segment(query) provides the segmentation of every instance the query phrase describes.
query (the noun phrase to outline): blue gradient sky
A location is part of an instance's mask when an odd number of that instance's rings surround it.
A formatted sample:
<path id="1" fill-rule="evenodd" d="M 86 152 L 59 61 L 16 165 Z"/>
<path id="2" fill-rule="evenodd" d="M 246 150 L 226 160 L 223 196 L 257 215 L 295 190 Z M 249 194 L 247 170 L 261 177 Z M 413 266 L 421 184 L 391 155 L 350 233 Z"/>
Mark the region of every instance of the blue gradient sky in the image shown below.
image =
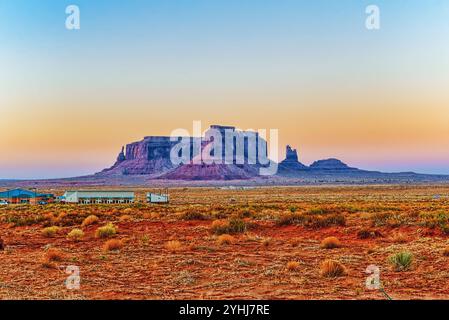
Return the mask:
<path id="1" fill-rule="evenodd" d="M 415 171 L 431 173 L 449 173 L 449 12 L 449 0 L 400 0 L 378 1 L 336 0 L 300 1 L 228 1 L 100 1 L 0 0 L 0 144 L 9 157 L 0 157 L 0 178 L 26 178 L 59 177 L 92 173 L 112 164 L 121 146 L 147 135 L 168 134 L 175 128 L 191 128 L 193 120 L 202 120 L 204 127 L 212 123 L 232 124 L 242 128 L 279 128 L 281 153 L 287 143 L 299 148 L 301 161 L 308 163 L 320 158 L 337 157 L 353 166 L 388 171 Z M 376 3 L 381 9 L 381 30 L 372 33 L 364 28 L 365 6 Z M 79 5 L 81 12 L 81 31 L 65 30 L 65 7 L 71 4 Z"/>

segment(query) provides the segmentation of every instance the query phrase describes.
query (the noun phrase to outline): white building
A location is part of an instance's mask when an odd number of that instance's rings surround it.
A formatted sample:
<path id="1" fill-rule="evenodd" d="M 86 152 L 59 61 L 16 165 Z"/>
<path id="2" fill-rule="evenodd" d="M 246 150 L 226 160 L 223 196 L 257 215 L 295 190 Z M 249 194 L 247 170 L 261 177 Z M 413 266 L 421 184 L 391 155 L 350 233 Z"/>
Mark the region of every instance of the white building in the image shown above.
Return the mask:
<path id="1" fill-rule="evenodd" d="M 133 203 L 135 198 L 134 192 L 130 191 L 109 191 L 87 190 L 80 190 L 76 191 L 66 191 L 63 197 L 63 201 L 67 203 L 93 204 L 99 204 L 103 203 L 108 204 L 112 204 Z"/>
<path id="2" fill-rule="evenodd" d="M 169 196 L 167 192 L 167 194 L 159 193 L 148 193 L 147 196 L 147 202 L 152 203 L 169 203 Z"/>

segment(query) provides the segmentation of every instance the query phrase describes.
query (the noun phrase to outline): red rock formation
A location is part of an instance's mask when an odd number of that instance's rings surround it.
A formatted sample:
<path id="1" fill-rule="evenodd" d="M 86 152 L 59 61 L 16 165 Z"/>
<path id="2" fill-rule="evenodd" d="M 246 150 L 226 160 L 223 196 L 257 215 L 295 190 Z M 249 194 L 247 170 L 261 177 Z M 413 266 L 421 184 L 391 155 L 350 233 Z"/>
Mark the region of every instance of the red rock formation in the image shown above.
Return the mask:
<path id="1" fill-rule="evenodd" d="M 207 165 L 190 164 L 182 165 L 178 167 L 173 164 L 170 158 L 170 151 L 178 142 L 178 140 L 172 142 L 170 137 L 161 137 L 153 136 L 145 137 L 142 141 L 131 143 L 126 146 L 126 155 L 124 149 L 120 152 L 115 163 L 111 168 L 103 170 L 99 175 L 149 175 L 166 179 L 201 180 L 214 180 L 247 179 L 258 174 L 259 144 L 265 143 L 265 147 L 263 151 L 265 155 L 259 155 L 266 157 L 266 142 L 260 139 L 256 132 L 247 132 L 237 131 L 232 127 L 214 125 L 209 129 L 209 133 L 215 132 L 220 134 L 222 138 L 222 152 L 223 160 L 222 164 Z M 202 152 L 213 143 L 213 138 L 209 137 L 208 140 L 197 140 L 201 138 L 190 138 L 191 148 L 191 152 L 190 161 L 195 158 L 200 157 L 199 163 L 203 162 L 210 163 L 201 157 L 207 157 L 207 152 Z M 229 140 L 233 149 L 233 159 L 230 164 L 224 164 L 225 153 L 226 143 L 226 133 L 230 133 L 235 136 Z M 237 139 L 242 139 L 244 147 L 243 152 L 244 164 L 237 165 L 236 143 Z M 198 142 L 201 147 L 201 155 L 193 155 L 193 141 Z M 252 161 L 248 161 L 250 151 L 256 160 Z M 254 143 L 249 148 L 249 141 Z"/>
<path id="2" fill-rule="evenodd" d="M 282 175 L 289 175 L 294 174 L 298 171 L 304 170 L 308 170 L 309 168 L 300 162 L 298 160 L 298 156 L 297 151 L 296 149 L 292 149 L 289 145 L 287 145 L 286 150 L 286 159 L 282 161 L 279 165 L 278 169 L 278 173 Z"/>
<path id="3" fill-rule="evenodd" d="M 170 172 L 160 176 L 160 179 L 177 180 L 242 180 L 249 179 L 257 175 L 257 170 L 247 165 L 241 165 L 243 166 L 228 164 L 187 164 L 179 167 Z"/>

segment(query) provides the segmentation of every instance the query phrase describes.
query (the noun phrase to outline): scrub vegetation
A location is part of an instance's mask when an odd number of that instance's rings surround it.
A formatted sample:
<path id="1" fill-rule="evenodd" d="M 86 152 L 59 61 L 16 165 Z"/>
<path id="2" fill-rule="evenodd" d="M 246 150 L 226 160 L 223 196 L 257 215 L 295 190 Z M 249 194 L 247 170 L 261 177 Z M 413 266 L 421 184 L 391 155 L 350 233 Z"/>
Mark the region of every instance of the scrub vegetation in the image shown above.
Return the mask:
<path id="1" fill-rule="evenodd" d="M 170 190 L 171 204 L 155 205 L 138 202 L 133 204 L 49 205 L 12 205 L 0 207 L 0 299 L 196 299 L 200 297 L 208 299 L 385 299 L 383 292 L 366 288 L 367 266 L 379 266 L 382 288 L 394 299 L 449 299 L 448 269 L 449 261 L 449 185 L 420 186 L 344 186 L 270 187 L 249 189 L 191 188 L 175 188 Z M 79 266 L 81 281 L 81 290 L 67 290 L 64 283 L 68 275 L 64 271 L 67 266 Z M 135 188 L 138 199 L 144 199 L 146 188 Z M 62 194 L 64 190 L 52 188 L 52 193 Z"/>

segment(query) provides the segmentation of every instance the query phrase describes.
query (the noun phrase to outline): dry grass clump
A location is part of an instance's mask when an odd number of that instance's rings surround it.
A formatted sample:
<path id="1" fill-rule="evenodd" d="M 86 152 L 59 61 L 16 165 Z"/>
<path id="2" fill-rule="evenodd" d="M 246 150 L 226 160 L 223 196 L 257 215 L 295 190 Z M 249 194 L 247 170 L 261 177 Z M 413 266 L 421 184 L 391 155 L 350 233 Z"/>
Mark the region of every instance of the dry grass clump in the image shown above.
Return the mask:
<path id="1" fill-rule="evenodd" d="M 218 235 L 225 234 L 229 234 L 244 233 L 247 229 L 247 227 L 246 222 L 241 219 L 237 218 L 232 218 L 229 220 L 216 220 L 212 222 L 211 228 L 212 232 Z"/>
<path id="2" fill-rule="evenodd" d="M 144 212 L 142 216 L 144 218 L 142 219 L 151 220 L 160 219 L 163 215 L 161 213 L 155 212 Z"/>
<path id="3" fill-rule="evenodd" d="M 409 270 L 412 264 L 413 260 L 413 254 L 407 251 L 403 251 L 398 253 L 397 253 L 389 257 L 389 261 L 393 266 L 396 272 L 397 271 L 405 271 Z"/>
<path id="4" fill-rule="evenodd" d="M 75 229 L 72 230 L 67 234 L 67 238 L 74 241 L 78 241 L 82 239 L 84 236 L 84 232 L 80 229 L 75 228 Z"/>
<path id="5" fill-rule="evenodd" d="M 323 261 L 320 267 L 320 272 L 321 276 L 325 277 L 336 278 L 334 277 L 339 277 L 347 275 L 347 273 L 346 269 L 340 262 L 333 260 L 327 260 Z"/>
<path id="6" fill-rule="evenodd" d="M 312 208 L 307 211 L 307 214 L 314 215 L 324 215 L 331 214 L 335 212 L 336 208 L 326 207 L 315 207 L 317 208 Z"/>
<path id="7" fill-rule="evenodd" d="M 89 215 L 91 216 L 86 217 L 83 221 L 81 225 L 83 227 L 85 227 L 94 224 L 98 223 L 99 219 L 98 217 L 94 215 Z"/>
<path id="8" fill-rule="evenodd" d="M 398 227 L 402 225 L 406 225 L 409 221 L 410 217 L 405 216 L 398 213 L 386 212 L 377 212 L 373 214 L 371 218 L 371 222 L 373 227 L 385 226 L 392 227 Z M 393 210 L 395 208 L 388 208 L 389 210 Z"/>
<path id="9" fill-rule="evenodd" d="M 59 250 L 55 248 L 50 248 L 45 254 L 45 258 L 46 260 L 51 262 L 56 261 L 58 262 L 63 261 L 64 257 L 64 254 Z"/>
<path id="10" fill-rule="evenodd" d="M 186 212 L 185 212 L 180 215 L 180 219 L 185 220 L 206 220 L 207 218 L 203 213 L 196 211 L 188 211 Z"/>
<path id="11" fill-rule="evenodd" d="M 170 251 L 172 252 L 176 252 L 181 250 L 182 249 L 182 245 L 180 241 L 174 240 L 170 240 L 165 244 L 165 248 Z"/>
<path id="12" fill-rule="evenodd" d="M 338 238 L 334 237 L 328 237 L 321 241 L 321 248 L 328 249 L 340 248 L 342 246 L 340 241 Z"/>
<path id="13" fill-rule="evenodd" d="M 106 238 L 114 236 L 117 232 L 117 228 L 111 223 L 108 223 L 108 224 L 104 226 L 97 229 L 96 232 L 96 237 L 99 238 Z"/>
<path id="14" fill-rule="evenodd" d="M 41 231 L 43 236 L 48 237 L 52 237 L 56 236 L 56 235 L 60 230 L 60 228 L 56 226 L 50 226 L 52 227 L 47 227 L 45 228 Z"/>
<path id="15" fill-rule="evenodd" d="M 286 269 L 291 272 L 295 272 L 299 270 L 300 268 L 300 263 L 297 261 L 289 261 L 286 265 Z"/>
<path id="16" fill-rule="evenodd" d="M 346 219 L 344 215 L 339 213 L 334 214 L 321 215 L 313 216 L 309 216 L 307 220 L 306 221 L 305 225 L 312 228 L 324 228 L 332 226 L 345 226 L 346 224 Z"/>
<path id="17" fill-rule="evenodd" d="M 119 221 L 122 222 L 128 222 L 132 221 L 132 217 L 129 215 L 122 215 L 124 216 L 120 216 Z"/>
<path id="18" fill-rule="evenodd" d="M 103 247 L 103 250 L 107 252 L 108 251 L 116 251 L 120 250 L 123 246 L 123 244 L 121 240 L 115 239 L 111 239 L 106 242 Z"/>
<path id="19" fill-rule="evenodd" d="M 378 249 L 376 247 L 372 246 L 370 246 L 366 251 L 367 254 L 371 254 L 375 253 Z"/>
<path id="20" fill-rule="evenodd" d="M 449 247 L 446 247 L 443 251 L 443 255 L 447 257 L 449 257 Z"/>
<path id="21" fill-rule="evenodd" d="M 81 223 L 82 216 L 74 212 L 68 212 L 64 211 L 62 212 L 50 219 L 50 223 L 56 225 L 63 227 L 73 226 L 78 224 Z M 58 212 L 53 213 L 56 215 L 57 213 Z"/>
<path id="22" fill-rule="evenodd" d="M 228 234 L 222 234 L 217 239 L 217 243 L 220 245 L 228 244 L 226 245 L 233 244 L 235 242 L 235 238 L 232 236 Z"/>
<path id="23" fill-rule="evenodd" d="M 213 233 L 218 234 L 224 234 L 226 229 L 229 227 L 229 222 L 226 220 L 214 220 L 211 225 L 211 229 Z"/>
<path id="24" fill-rule="evenodd" d="M 129 215 L 133 213 L 133 209 L 131 208 L 125 208 L 123 211 L 123 212 L 125 215 Z"/>
<path id="25" fill-rule="evenodd" d="M 42 263 L 42 266 L 48 268 L 55 268 L 56 266 L 54 262 L 60 262 L 64 260 L 65 256 L 60 250 L 54 248 L 50 248 L 44 255 Z"/>
<path id="26" fill-rule="evenodd" d="M 366 229 L 368 228 L 363 228 L 357 232 L 357 237 L 360 239 L 372 239 L 380 237 L 384 236 L 378 231 L 376 230 Z"/>
<path id="27" fill-rule="evenodd" d="M 292 212 L 294 213 L 283 214 L 277 219 L 276 224 L 279 226 L 284 226 L 297 224 L 301 224 L 303 221 L 303 215 L 296 213 Z"/>
<path id="28" fill-rule="evenodd" d="M 402 233 L 398 232 L 400 233 L 396 233 L 391 237 L 391 241 L 395 243 L 401 243 L 399 244 L 406 243 L 409 241 L 409 240 L 407 236 Z"/>
<path id="29" fill-rule="evenodd" d="M 437 210 L 439 211 L 431 212 L 424 212 L 420 214 L 418 216 L 420 224 L 429 228 L 433 229 L 439 227 L 444 234 L 449 234 L 449 213 L 443 210 Z"/>
<path id="30" fill-rule="evenodd" d="M 272 241 L 272 239 L 270 238 L 264 238 L 261 243 L 263 247 L 267 247 L 270 246 L 270 245 Z"/>
<path id="31" fill-rule="evenodd" d="M 255 211 L 248 208 L 243 208 L 237 212 L 237 217 L 242 219 L 245 218 L 250 218 L 255 216 Z"/>
<path id="32" fill-rule="evenodd" d="M 332 226 L 346 226 L 346 219 L 344 215 L 340 213 L 329 213 L 321 214 L 322 210 L 317 211 L 318 213 L 311 213 L 314 212 L 313 210 L 306 213 L 290 213 L 281 215 L 276 222 L 278 226 L 295 225 L 302 225 L 308 227 L 317 229 L 320 228 L 324 228 Z"/>
<path id="33" fill-rule="evenodd" d="M 141 243 L 143 246 L 147 246 L 149 244 L 150 240 L 150 239 L 149 235 L 145 234 L 141 237 Z"/>

